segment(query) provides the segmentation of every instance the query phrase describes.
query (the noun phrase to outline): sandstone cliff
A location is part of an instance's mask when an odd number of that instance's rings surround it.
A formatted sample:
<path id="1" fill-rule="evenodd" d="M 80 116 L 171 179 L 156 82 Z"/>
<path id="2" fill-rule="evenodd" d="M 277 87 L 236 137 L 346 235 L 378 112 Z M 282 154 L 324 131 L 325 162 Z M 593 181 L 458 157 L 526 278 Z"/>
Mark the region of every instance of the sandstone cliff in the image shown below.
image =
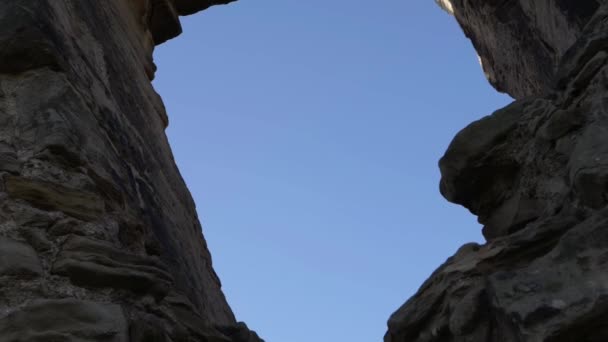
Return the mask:
<path id="1" fill-rule="evenodd" d="M 498 90 L 505 91 L 517 99 L 514 103 L 468 126 L 457 135 L 440 161 L 442 194 L 450 201 L 463 205 L 479 218 L 487 244 L 466 244 L 430 277 L 413 297 L 390 317 L 385 342 L 514 341 L 587 342 L 608 340 L 608 325 L 604 324 L 608 313 L 608 134 L 608 108 L 606 98 L 608 86 L 608 3 L 593 0 L 581 1 L 544 0 L 523 1 L 452 0 L 450 5 L 454 15 L 479 53 L 489 80 Z"/>
<path id="2" fill-rule="evenodd" d="M 190 14 L 216 4 L 232 2 L 217 0 L 36 0 L 0 1 L 0 338 L 1 342 L 22 341 L 106 341 L 110 342 L 261 341 L 243 324 L 237 322 L 221 291 L 221 284 L 213 269 L 192 199 L 175 165 L 164 131 L 168 121 L 162 102 L 150 84 L 155 69 L 152 57 L 154 46 L 180 34 L 179 14 Z"/>

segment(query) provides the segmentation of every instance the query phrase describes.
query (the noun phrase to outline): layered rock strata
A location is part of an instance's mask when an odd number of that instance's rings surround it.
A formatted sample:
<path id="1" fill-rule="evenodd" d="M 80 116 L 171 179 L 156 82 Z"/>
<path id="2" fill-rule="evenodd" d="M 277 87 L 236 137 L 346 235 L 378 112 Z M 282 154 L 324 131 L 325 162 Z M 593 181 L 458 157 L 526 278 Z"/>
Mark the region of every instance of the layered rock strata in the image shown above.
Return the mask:
<path id="1" fill-rule="evenodd" d="M 600 1 L 501 1 L 453 0 L 451 4 L 455 15 L 481 56 L 491 82 L 500 90 L 505 90 L 518 99 L 510 105 L 468 126 L 457 135 L 440 162 L 442 194 L 450 201 L 463 205 L 479 218 L 487 244 L 466 244 L 427 280 L 413 297 L 390 317 L 385 342 L 516 341 L 576 342 L 608 341 L 608 327 L 604 321 L 608 313 L 608 133 L 608 4 Z"/>
<path id="2" fill-rule="evenodd" d="M 180 34 L 179 15 L 192 13 L 226 1 L 204 0 L 36 0 L 0 1 L 0 340 L 4 342 L 29 341 L 188 342 L 195 341 L 255 342 L 261 340 L 243 324 L 237 322 L 221 291 L 221 284 L 212 267 L 210 255 L 202 235 L 194 204 L 175 165 L 164 131 L 168 121 L 163 104 L 151 84 L 155 69 L 152 57 L 154 46 Z"/>

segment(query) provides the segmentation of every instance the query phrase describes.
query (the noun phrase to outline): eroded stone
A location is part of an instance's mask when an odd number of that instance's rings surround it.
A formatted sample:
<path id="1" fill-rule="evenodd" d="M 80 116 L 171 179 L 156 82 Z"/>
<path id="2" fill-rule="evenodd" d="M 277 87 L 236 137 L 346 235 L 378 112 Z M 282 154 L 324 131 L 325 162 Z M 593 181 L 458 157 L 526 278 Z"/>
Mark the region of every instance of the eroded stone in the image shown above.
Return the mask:
<path id="1" fill-rule="evenodd" d="M 112 304 L 98 303 L 73 299 L 63 299 L 59 300 L 36 300 L 12 312 L 0 319 L 0 335 L 3 342 L 19 342 L 23 341 L 40 342 L 62 341 L 69 342 L 129 342 L 128 335 L 128 330 L 124 314 L 120 306 Z"/>
<path id="2" fill-rule="evenodd" d="M 608 311 L 608 291 L 605 268 L 608 263 L 608 142 L 608 109 L 605 92 L 608 87 L 608 4 L 592 1 L 489 2 L 452 0 L 454 13 L 487 65 L 491 82 L 499 89 L 505 90 L 516 97 L 527 97 L 466 128 L 456 136 L 441 162 L 442 192 L 447 199 L 463 205 L 479 216 L 487 242 L 481 246 L 467 245 L 446 261 L 424 284 L 419 291 L 390 317 L 385 342 L 535 341 L 554 342 L 587 341 L 605 341 L 608 335 L 604 322 Z"/>
<path id="3" fill-rule="evenodd" d="M 0 276 L 19 276 L 28 278 L 41 276 L 43 272 L 38 256 L 34 249 L 30 246 L 22 242 L 0 236 Z"/>
<path id="4" fill-rule="evenodd" d="M 85 220 L 94 220 L 100 217 L 104 210 L 104 204 L 101 198 L 93 193 L 68 188 L 57 184 L 18 177 L 10 176 L 5 176 L 5 183 L 7 192 L 12 198 L 24 200 L 41 209 L 57 211 L 61 211 L 71 216 Z"/>
<path id="5" fill-rule="evenodd" d="M 65 242 L 53 266 L 53 273 L 67 276 L 76 284 L 89 287 L 105 287 L 130 290 L 137 293 L 149 293 L 162 298 L 169 290 L 172 283 L 172 278 L 160 261 L 152 257 L 144 257 L 128 253 L 120 250 L 107 243 L 96 241 L 83 237 L 74 236 Z"/>

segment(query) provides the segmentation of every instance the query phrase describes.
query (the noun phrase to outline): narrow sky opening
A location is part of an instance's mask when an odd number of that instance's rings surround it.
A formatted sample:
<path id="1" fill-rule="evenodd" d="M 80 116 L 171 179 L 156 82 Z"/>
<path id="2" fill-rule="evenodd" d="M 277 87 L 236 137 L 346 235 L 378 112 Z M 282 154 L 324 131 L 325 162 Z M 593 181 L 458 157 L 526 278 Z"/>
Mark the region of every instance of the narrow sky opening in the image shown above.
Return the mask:
<path id="1" fill-rule="evenodd" d="M 375 4 L 360 0 L 242 0 L 232 5 L 216 7 L 194 16 L 183 18 L 184 35 L 159 47 L 155 55 L 159 70 L 154 85 L 165 100 L 170 120 L 168 133 L 178 165 L 196 201 L 204 232 L 226 295 L 237 316 L 269 342 L 381 341 L 389 315 L 417 290 L 424 280 L 463 243 L 482 240 L 477 219 L 463 208 L 448 203 L 439 195 L 437 162 L 458 130 L 510 102 L 510 98 L 496 93 L 485 80 L 474 51 L 454 20 L 432 1 L 386 0 Z"/>

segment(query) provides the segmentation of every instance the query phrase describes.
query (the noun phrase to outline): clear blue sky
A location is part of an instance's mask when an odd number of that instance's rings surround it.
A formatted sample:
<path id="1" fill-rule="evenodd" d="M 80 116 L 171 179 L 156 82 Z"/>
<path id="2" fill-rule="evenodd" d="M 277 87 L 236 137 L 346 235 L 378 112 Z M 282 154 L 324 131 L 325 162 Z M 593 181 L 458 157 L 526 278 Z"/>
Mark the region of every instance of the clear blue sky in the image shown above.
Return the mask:
<path id="1" fill-rule="evenodd" d="M 389 315 L 417 290 L 423 281 L 463 243 L 482 240 L 476 218 L 465 209 L 448 203 L 440 196 L 438 162 L 454 135 L 463 127 L 509 102 L 507 97 L 497 94 L 484 79 L 474 51 L 453 19 L 437 7 L 433 0 L 386 0 L 375 2 L 359 0 L 243 0 L 183 19 L 184 35 L 159 47 L 155 55 L 159 69 L 154 85 L 165 100 L 170 119 L 168 133 L 179 167 L 193 195 L 224 291 L 239 320 L 245 321 L 268 342 L 381 342 Z"/>

